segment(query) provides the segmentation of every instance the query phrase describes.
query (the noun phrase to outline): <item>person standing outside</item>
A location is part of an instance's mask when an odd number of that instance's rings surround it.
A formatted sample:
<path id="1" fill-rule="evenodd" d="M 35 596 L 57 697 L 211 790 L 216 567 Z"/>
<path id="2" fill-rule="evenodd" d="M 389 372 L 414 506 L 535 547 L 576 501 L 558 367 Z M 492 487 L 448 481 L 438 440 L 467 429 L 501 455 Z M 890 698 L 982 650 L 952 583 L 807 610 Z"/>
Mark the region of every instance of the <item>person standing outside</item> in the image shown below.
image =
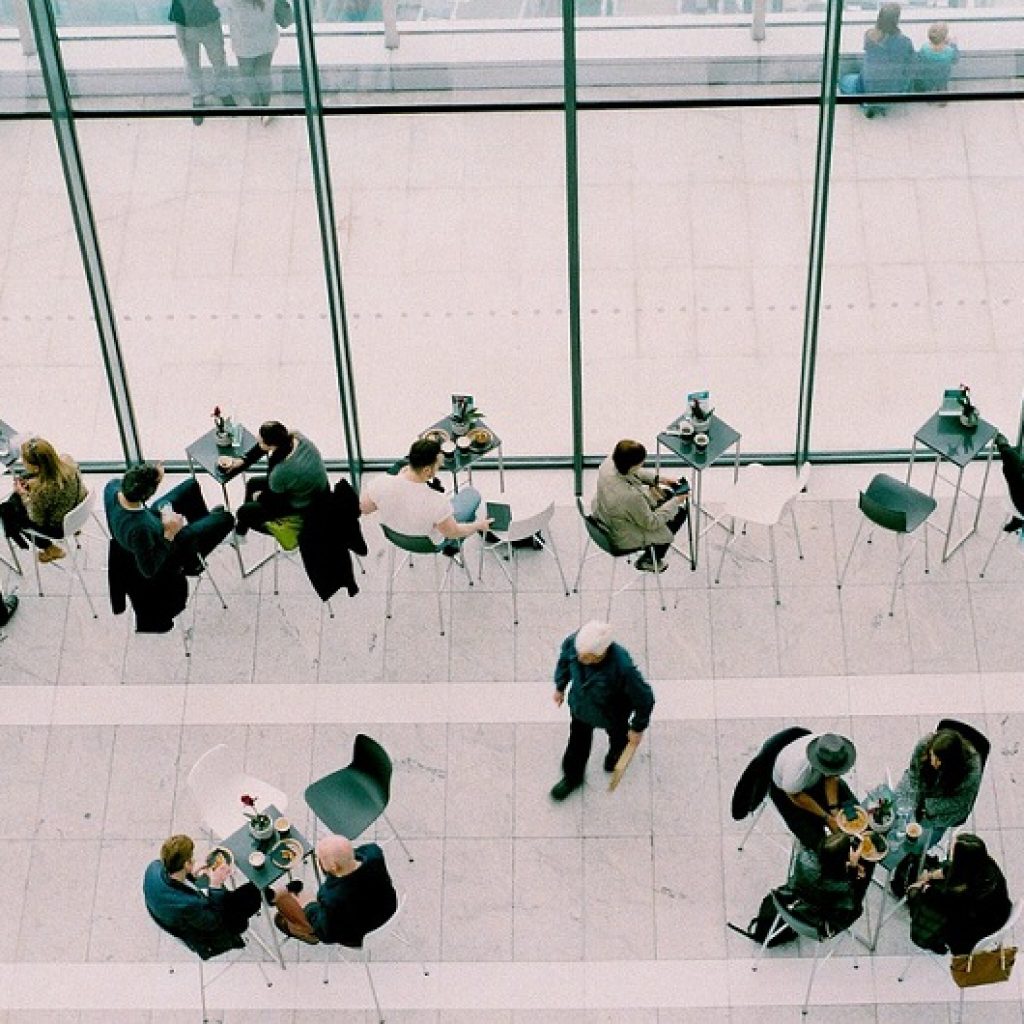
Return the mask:
<path id="1" fill-rule="evenodd" d="M 216 94 L 224 106 L 237 106 L 231 91 L 220 11 L 213 0 L 173 0 L 168 17 L 175 24 L 177 42 L 185 64 L 192 96 L 193 122 L 197 127 L 203 123 L 203 116 L 198 111 L 205 105 L 206 95 L 200 52 L 205 49 L 209 61 L 214 71 Z"/>
<path id="2" fill-rule="evenodd" d="M 563 641 L 554 674 L 555 690 L 552 698 L 557 707 L 561 707 L 568 693 L 570 716 L 570 734 L 562 760 L 562 777 L 549 792 L 554 801 L 562 801 L 582 784 L 591 749 L 594 729 L 599 728 L 608 733 L 609 745 L 604 761 L 604 771 L 612 772 L 627 743 L 639 744 L 647 727 L 655 702 L 654 694 L 625 648 L 614 642 L 612 626 L 607 622 L 590 621 Z"/>
<path id="3" fill-rule="evenodd" d="M 279 33 L 276 21 L 274 0 L 228 0 L 226 11 L 230 33 L 232 49 L 238 62 L 241 82 L 254 106 L 265 107 L 270 106 L 271 82 L 271 63 L 279 41 Z M 265 125 L 271 121 L 270 115 L 263 114 L 260 121 Z"/>

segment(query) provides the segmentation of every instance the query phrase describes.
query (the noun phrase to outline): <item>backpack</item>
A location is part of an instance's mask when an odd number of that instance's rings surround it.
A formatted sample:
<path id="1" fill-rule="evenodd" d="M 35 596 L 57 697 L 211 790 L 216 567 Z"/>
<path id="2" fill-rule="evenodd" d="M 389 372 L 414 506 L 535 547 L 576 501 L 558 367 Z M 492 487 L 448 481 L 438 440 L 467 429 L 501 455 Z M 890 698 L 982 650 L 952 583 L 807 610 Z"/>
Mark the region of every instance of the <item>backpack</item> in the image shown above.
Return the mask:
<path id="1" fill-rule="evenodd" d="M 768 936 L 777 917 L 777 909 L 770 891 L 762 900 L 756 916 L 752 918 L 745 929 L 731 923 L 727 921 L 728 926 L 737 932 L 746 936 L 759 944 L 763 944 Z M 784 924 L 772 937 L 767 946 L 772 948 L 792 942 L 799 936 L 788 924 Z"/>

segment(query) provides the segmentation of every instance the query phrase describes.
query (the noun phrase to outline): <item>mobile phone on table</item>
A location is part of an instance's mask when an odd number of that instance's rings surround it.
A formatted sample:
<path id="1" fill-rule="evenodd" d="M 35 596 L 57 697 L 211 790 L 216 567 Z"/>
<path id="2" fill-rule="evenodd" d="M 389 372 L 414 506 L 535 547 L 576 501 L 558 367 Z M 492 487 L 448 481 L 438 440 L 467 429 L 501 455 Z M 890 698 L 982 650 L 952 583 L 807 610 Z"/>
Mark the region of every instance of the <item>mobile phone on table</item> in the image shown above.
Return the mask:
<path id="1" fill-rule="evenodd" d="M 511 512 L 509 504 L 488 502 L 486 506 L 486 517 L 492 520 L 490 529 L 496 532 L 505 532 L 509 527 L 511 520 Z"/>

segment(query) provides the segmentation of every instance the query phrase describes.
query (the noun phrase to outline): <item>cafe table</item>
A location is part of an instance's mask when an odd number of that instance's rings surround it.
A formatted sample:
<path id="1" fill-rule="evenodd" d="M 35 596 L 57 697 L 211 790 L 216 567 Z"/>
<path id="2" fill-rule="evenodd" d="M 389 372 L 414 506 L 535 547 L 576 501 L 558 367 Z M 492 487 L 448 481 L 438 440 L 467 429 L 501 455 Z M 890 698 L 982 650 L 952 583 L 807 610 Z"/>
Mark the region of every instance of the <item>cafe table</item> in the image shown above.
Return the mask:
<path id="1" fill-rule="evenodd" d="M 665 449 L 678 457 L 691 472 L 690 519 L 693 524 L 690 536 L 690 555 L 691 569 L 695 570 L 698 564 L 701 540 L 704 534 L 720 520 L 705 511 L 702 502 L 702 471 L 713 465 L 731 448 L 735 447 L 733 463 L 733 479 L 738 479 L 741 433 L 712 412 L 710 419 L 700 432 L 707 433 L 709 443 L 703 448 L 698 447 L 691 438 L 683 438 L 679 432 L 680 426 L 684 421 L 689 422 L 689 413 L 684 413 L 679 416 L 656 437 L 656 471 L 660 472 L 661 449 Z M 706 525 L 702 525 L 702 514 L 710 520 Z"/>
<path id="2" fill-rule="evenodd" d="M 242 458 L 258 443 L 256 437 L 244 425 L 235 423 L 235 432 L 238 442 L 228 446 L 218 445 L 214 428 L 191 443 L 186 449 L 190 471 L 195 479 L 198 468 L 211 476 L 221 487 L 225 507 L 231 512 L 231 500 L 226 484 L 237 477 L 244 478 L 247 467 L 240 467 L 226 471 L 221 469 L 218 463 L 220 457 Z M 233 545 L 241 576 L 247 578 L 273 557 L 273 552 L 253 565 L 246 567 L 239 546 Z"/>
<path id="3" fill-rule="evenodd" d="M 301 848 L 301 855 L 294 860 L 294 867 L 298 867 L 312 852 L 313 847 L 302 833 L 292 824 L 287 833 L 259 845 L 252 838 L 247 822 L 221 842 L 216 843 L 216 847 L 225 848 L 233 855 L 236 869 L 258 888 L 264 905 L 264 914 L 270 934 L 275 954 L 281 967 L 285 969 L 278 932 L 273 923 L 273 906 L 267 899 L 266 890 L 286 874 L 291 875 L 292 867 L 284 867 L 273 861 L 273 854 L 281 842 L 293 839 Z M 266 862 L 261 868 L 254 867 L 249 861 L 249 857 L 256 849 L 266 853 Z M 262 811 L 275 821 L 280 817 L 280 812 L 271 804 Z"/>
<path id="4" fill-rule="evenodd" d="M 933 527 L 945 536 L 941 561 L 946 562 L 977 530 L 995 449 L 992 442 L 999 430 L 990 423 L 980 418 L 975 428 L 968 429 L 961 424 L 958 416 L 943 416 L 936 412 L 915 434 L 905 482 L 910 483 L 919 444 L 936 455 L 929 493 L 933 498 L 940 473 L 940 463 L 949 461 L 956 469 L 956 478 L 940 477 L 954 488 L 947 528 Z M 964 488 L 963 479 L 966 467 L 988 447 L 988 453 L 980 492 L 975 496 Z M 953 535 L 957 509 L 961 496 L 974 501 L 976 506 L 973 521 L 968 529 L 953 543 Z"/>
<path id="5" fill-rule="evenodd" d="M 421 432 L 420 438 L 436 437 L 441 442 L 449 440 L 456 445 L 454 453 L 445 455 L 443 469 L 452 474 L 453 489 L 457 494 L 459 487 L 459 473 L 465 469 L 470 485 L 472 482 L 472 464 L 497 450 L 499 473 L 499 490 L 504 493 L 504 475 L 503 446 L 500 438 L 481 418 L 474 421 L 473 426 L 460 435 L 456 433 L 455 426 L 450 416 L 446 416 Z M 467 436 L 477 429 L 486 430 L 490 435 L 489 441 L 482 445 L 471 445 L 465 448 L 458 447 L 459 436 Z"/>
<path id="6" fill-rule="evenodd" d="M 0 472 L 0 476 L 12 473 L 19 459 L 18 454 L 11 449 L 11 440 L 17 436 L 18 431 L 0 418 Z M 23 575 L 16 548 L 4 531 L 4 535 L 13 563 L 0 555 L 0 562 L 7 566 L 10 570 L 18 575 Z"/>

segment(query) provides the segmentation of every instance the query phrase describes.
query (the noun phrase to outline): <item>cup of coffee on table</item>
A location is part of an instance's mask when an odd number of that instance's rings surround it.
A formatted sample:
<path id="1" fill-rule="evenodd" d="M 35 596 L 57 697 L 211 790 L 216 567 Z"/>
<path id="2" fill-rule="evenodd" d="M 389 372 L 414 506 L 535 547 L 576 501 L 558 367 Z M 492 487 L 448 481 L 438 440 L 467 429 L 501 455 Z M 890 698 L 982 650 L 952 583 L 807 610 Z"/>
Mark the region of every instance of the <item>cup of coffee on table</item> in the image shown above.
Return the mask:
<path id="1" fill-rule="evenodd" d="M 281 835 L 287 834 L 290 830 L 290 822 L 288 818 L 280 815 L 275 822 L 275 830 Z"/>
<path id="2" fill-rule="evenodd" d="M 262 851 L 254 850 L 249 854 L 248 861 L 253 868 L 259 869 L 265 866 L 266 860 L 266 856 Z"/>
<path id="3" fill-rule="evenodd" d="M 923 833 L 923 828 L 921 824 L 915 821 L 912 821 L 907 823 L 905 831 L 908 839 L 915 841 L 919 839 Z"/>

